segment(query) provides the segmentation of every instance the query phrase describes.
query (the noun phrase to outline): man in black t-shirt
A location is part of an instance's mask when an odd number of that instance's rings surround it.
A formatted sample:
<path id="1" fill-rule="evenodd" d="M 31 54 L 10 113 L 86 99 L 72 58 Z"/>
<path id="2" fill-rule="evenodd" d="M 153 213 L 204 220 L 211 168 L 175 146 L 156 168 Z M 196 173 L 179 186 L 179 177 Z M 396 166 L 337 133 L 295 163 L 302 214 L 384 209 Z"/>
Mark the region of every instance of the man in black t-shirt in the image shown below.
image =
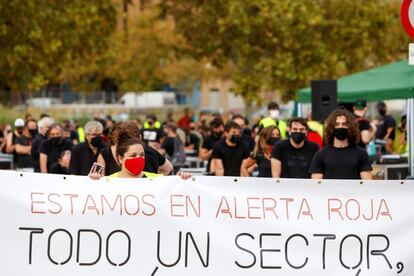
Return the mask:
<path id="1" fill-rule="evenodd" d="M 31 155 L 33 159 L 33 163 L 34 171 L 36 172 L 40 172 L 40 163 L 39 159 L 40 155 L 40 146 L 43 141 L 47 139 L 47 133 L 49 128 L 52 123 L 53 125 L 53 120 L 49 117 L 44 117 L 38 121 L 38 132 L 35 136 L 33 140 L 32 139 Z"/>
<path id="2" fill-rule="evenodd" d="M 88 175 L 93 165 L 97 160 L 100 150 L 106 146 L 102 139 L 103 131 L 103 126 L 100 122 L 96 121 L 90 121 L 84 126 L 86 137 L 86 141 L 75 145 L 72 151 L 70 162 L 69 170 L 70 174 L 79 175 Z"/>
<path id="3" fill-rule="evenodd" d="M 19 118 L 14 121 L 15 131 L 7 134 L 6 141 L 6 153 L 11 154 L 13 154 L 13 162 L 14 167 L 17 167 L 18 161 L 18 155 L 15 148 L 16 143 L 16 139 L 23 134 L 23 130 L 25 125 L 24 119 Z"/>
<path id="4" fill-rule="evenodd" d="M 360 142 L 357 144 L 361 147 L 365 149 L 367 144 L 374 138 L 376 130 L 373 126 L 371 126 L 370 122 L 365 116 L 368 106 L 367 108 L 367 103 L 365 99 L 360 99 L 355 102 L 353 109 L 356 123 L 357 123 L 360 133 Z"/>
<path id="5" fill-rule="evenodd" d="M 224 135 L 225 139 L 223 139 L 216 143 L 213 149 L 212 157 L 212 161 L 215 165 L 215 175 L 220 176 L 241 176 L 241 165 L 244 159 L 248 158 L 250 153 L 249 149 L 247 145 L 241 141 L 241 129 L 239 125 L 232 121 L 226 124 L 225 129 Z"/>
<path id="6" fill-rule="evenodd" d="M 255 146 L 255 142 L 252 136 L 251 135 L 251 130 L 247 128 L 247 124 L 248 125 L 245 117 L 240 114 L 236 114 L 233 118 L 232 121 L 236 122 L 241 128 L 241 136 L 242 142 L 244 142 L 249 147 L 249 151 L 251 152 L 253 151 Z"/>
<path id="7" fill-rule="evenodd" d="M 344 109 L 337 109 L 326 119 L 326 135 L 328 146 L 316 153 L 311 165 L 310 172 L 313 179 L 372 179 L 371 166 L 367 152 L 356 144 L 359 142 L 359 131 L 356 123 L 351 113 Z"/>
<path id="8" fill-rule="evenodd" d="M 15 146 L 16 154 L 18 155 L 18 159 L 17 168 L 20 170 L 29 171 L 33 172 L 33 160 L 31 154 L 31 149 L 33 136 L 34 132 L 30 130 L 36 130 L 36 122 L 32 120 L 26 122 L 22 135 L 16 138 L 16 142 Z"/>
<path id="9" fill-rule="evenodd" d="M 199 154 L 199 158 L 202 160 L 208 160 L 207 168 L 207 172 L 214 172 L 214 168 L 211 166 L 211 162 L 213 149 L 216 143 L 222 138 L 224 131 L 224 124 L 222 119 L 217 117 L 213 119 L 210 123 L 211 135 L 207 137 L 204 140 L 200 148 Z"/>
<path id="10" fill-rule="evenodd" d="M 318 145 L 306 139 L 308 129 L 306 120 L 302 118 L 293 118 L 289 124 L 289 139 L 283 140 L 276 143 L 273 147 L 271 155 L 272 177 L 280 178 L 310 178 L 309 168 L 314 155 L 319 149 Z"/>
<path id="11" fill-rule="evenodd" d="M 73 145 L 71 141 L 63 137 L 63 130 L 61 126 L 57 124 L 54 124 L 50 126 L 48 133 L 48 139 L 43 141 L 40 147 L 40 171 L 43 173 L 48 173 L 52 165 L 56 162 L 57 163 L 62 151 L 71 150 Z"/>

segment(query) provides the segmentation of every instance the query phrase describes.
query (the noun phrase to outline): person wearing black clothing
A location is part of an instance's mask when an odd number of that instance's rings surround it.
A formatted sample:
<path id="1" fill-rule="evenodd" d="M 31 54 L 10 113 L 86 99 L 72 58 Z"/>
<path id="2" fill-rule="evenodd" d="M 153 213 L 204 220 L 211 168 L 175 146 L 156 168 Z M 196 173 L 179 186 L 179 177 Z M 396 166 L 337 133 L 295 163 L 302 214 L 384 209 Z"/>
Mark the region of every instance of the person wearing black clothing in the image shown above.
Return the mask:
<path id="1" fill-rule="evenodd" d="M 71 174 L 78 175 L 88 175 L 92 166 L 94 162 L 96 162 L 100 151 L 105 145 L 102 139 L 103 126 L 100 122 L 96 121 L 90 121 L 84 126 L 86 137 L 86 141 L 76 145 L 72 151 L 70 162 L 69 170 Z"/>
<path id="2" fill-rule="evenodd" d="M 33 172 L 33 160 L 31 154 L 31 149 L 33 136 L 32 135 L 36 133 L 32 129 L 36 130 L 36 122 L 33 120 L 31 120 L 26 122 L 23 133 L 18 137 L 16 139 L 15 149 L 18 156 L 17 168 L 21 170 L 29 171 Z"/>
<path id="3" fill-rule="evenodd" d="M 177 126 L 173 123 L 169 123 L 164 126 L 164 131 L 167 135 L 162 142 L 161 149 L 158 151 L 162 154 L 166 154 L 166 156 L 174 166 L 174 171 L 177 172 L 184 166 L 186 161 L 186 157 L 183 143 L 177 136 Z"/>
<path id="4" fill-rule="evenodd" d="M 280 133 L 279 129 L 275 126 L 270 126 L 261 130 L 258 137 L 258 141 L 253 152 L 249 158 L 244 160 L 241 167 L 241 176 L 250 176 L 250 169 L 253 168 L 257 163 L 257 168 L 259 173 L 257 177 L 272 177 L 271 168 L 271 155 L 272 149 L 277 141 L 279 141 L 280 137 Z"/>
<path id="5" fill-rule="evenodd" d="M 159 168 L 163 166 L 167 161 L 169 164 L 169 161 L 157 151 L 150 147 L 144 145 L 145 159 L 145 164 L 144 171 L 152 173 L 159 173 Z M 112 155 L 111 147 L 106 147 L 101 150 L 100 154 L 105 163 L 105 175 L 108 176 L 119 171 L 121 167 L 115 159 L 113 153 Z"/>
<path id="6" fill-rule="evenodd" d="M 241 165 L 243 161 L 249 157 L 250 151 L 247 145 L 241 141 L 241 128 L 236 122 L 231 121 L 225 125 L 225 130 L 224 135 L 225 139 L 223 139 L 217 142 L 213 149 L 212 157 L 212 161 L 215 165 L 215 175 L 220 176 L 241 176 Z"/>
<path id="7" fill-rule="evenodd" d="M 129 136 L 132 138 L 136 138 L 141 139 L 140 132 L 138 125 L 133 121 L 126 121 L 119 124 L 115 124 L 112 132 L 109 138 L 110 146 L 105 147 L 101 150 L 97 160 L 98 163 L 105 167 L 105 175 L 108 176 L 119 171 L 120 170 L 120 166 L 119 162 L 116 158 L 116 147 L 119 139 L 118 134 L 122 131 L 128 130 Z M 144 171 L 152 173 L 157 173 L 167 175 L 169 175 L 173 169 L 172 164 L 163 156 L 157 151 L 151 147 L 144 145 L 145 159 L 145 164 Z"/>
<path id="8" fill-rule="evenodd" d="M 63 130 L 60 125 L 56 124 L 52 124 L 49 129 L 48 134 L 48 139 L 43 141 L 40 147 L 40 158 L 39 156 L 40 164 L 40 171 L 43 173 L 48 173 L 52 165 L 57 162 L 61 152 L 67 150 L 71 150 L 73 145 L 70 140 L 63 137 Z"/>
<path id="9" fill-rule="evenodd" d="M 357 145 L 359 141 L 359 131 L 356 123 L 351 113 L 344 109 L 337 109 L 326 119 L 326 135 L 328 146 L 317 152 L 315 155 L 310 168 L 310 172 L 313 179 L 372 179 L 371 169 L 372 169 L 367 152 Z"/>
<path id="10" fill-rule="evenodd" d="M 141 130 L 141 135 L 142 139 L 145 143 L 145 145 L 149 146 L 155 149 L 155 150 L 159 150 L 160 148 L 161 140 L 165 135 L 165 134 L 161 128 L 161 125 L 159 121 L 157 121 L 156 116 L 152 114 L 149 114 L 145 123 L 144 122 L 144 126 Z"/>
<path id="11" fill-rule="evenodd" d="M 55 162 L 51 167 L 49 173 L 52 174 L 57 174 L 68 175 L 69 173 L 69 167 L 71 156 L 71 151 L 67 150 L 66 151 L 62 151 L 58 160 L 58 162 Z"/>
<path id="12" fill-rule="evenodd" d="M 6 145 L 6 153 L 11 154 L 13 154 L 13 166 L 17 168 L 18 160 L 18 155 L 15 148 L 16 143 L 16 139 L 22 135 L 23 133 L 24 128 L 25 124 L 24 120 L 20 118 L 19 118 L 14 121 L 15 130 L 7 135 L 6 140 L 7 140 Z"/>
<path id="13" fill-rule="evenodd" d="M 310 178 L 309 167 L 310 169 L 311 162 L 315 154 L 320 148 L 317 144 L 307 140 L 306 137 L 308 133 L 307 121 L 302 118 L 292 118 L 289 123 L 289 138 L 278 142 L 275 144 L 272 150 L 272 156 L 271 160 L 272 166 L 272 176 L 278 178 Z"/>
<path id="14" fill-rule="evenodd" d="M 208 160 L 207 168 L 206 171 L 212 173 L 214 172 L 214 168 L 210 165 L 212 165 L 211 159 L 212 161 L 212 152 L 215 145 L 222 138 L 224 131 L 224 124 L 222 119 L 217 117 L 213 119 L 210 123 L 211 135 L 206 137 L 203 142 L 200 148 L 199 153 L 199 158 L 202 160 Z"/>
<path id="15" fill-rule="evenodd" d="M 252 152 L 254 150 L 255 146 L 255 141 L 251 135 L 251 130 L 247 128 L 247 125 L 245 117 L 239 114 L 237 114 L 231 119 L 241 127 L 241 139 L 248 147 L 250 152 Z"/>
<path id="16" fill-rule="evenodd" d="M 377 109 L 380 116 L 377 121 L 377 124 L 376 139 L 384 140 L 388 140 L 388 139 L 395 128 L 396 126 L 396 122 L 394 118 L 391 115 L 387 114 L 387 107 L 385 103 L 380 101 L 377 105 Z"/>
<path id="17" fill-rule="evenodd" d="M 186 133 L 185 140 L 185 148 L 187 155 L 188 156 L 197 157 L 199 153 L 199 150 L 202 137 L 200 133 L 198 132 L 198 128 L 196 123 L 192 121 L 191 123 L 190 121 L 190 129 L 186 130 L 185 133 Z"/>
<path id="18" fill-rule="evenodd" d="M 374 138 L 376 130 L 371 126 L 370 122 L 365 116 L 368 106 L 367 108 L 367 103 L 365 99 L 360 99 L 355 102 L 353 109 L 354 111 L 355 120 L 357 124 L 360 131 L 360 142 L 357 144 L 361 147 L 365 149 L 367 144 Z"/>
<path id="19" fill-rule="evenodd" d="M 33 164 L 34 172 L 40 172 L 40 163 L 39 159 L 40 155 L 40 146 L 43 141 L 47 139 L 47 133 L 49 128 L 52 123 L 53 125 L 53 120 L 48 117 L 44 117 L 38 121 L 38 132 L 32 141 L 31 154 L 33 160 Z"/>

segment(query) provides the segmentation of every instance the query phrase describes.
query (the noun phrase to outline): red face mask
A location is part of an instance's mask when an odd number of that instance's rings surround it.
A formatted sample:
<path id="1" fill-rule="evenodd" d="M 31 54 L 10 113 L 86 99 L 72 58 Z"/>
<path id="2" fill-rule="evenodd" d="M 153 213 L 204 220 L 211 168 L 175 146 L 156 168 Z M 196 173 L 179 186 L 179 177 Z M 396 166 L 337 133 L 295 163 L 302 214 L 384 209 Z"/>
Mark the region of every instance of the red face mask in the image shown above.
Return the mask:
<path id="1" fill-rule="evenodd" d="M 124 165 L 127 170 L 133 175 L 136 176 L 140 174 L 143 170 L 145 166 L 145 158 L 143 157 L 135 157 L 137 158 L 126 159 Z"/>

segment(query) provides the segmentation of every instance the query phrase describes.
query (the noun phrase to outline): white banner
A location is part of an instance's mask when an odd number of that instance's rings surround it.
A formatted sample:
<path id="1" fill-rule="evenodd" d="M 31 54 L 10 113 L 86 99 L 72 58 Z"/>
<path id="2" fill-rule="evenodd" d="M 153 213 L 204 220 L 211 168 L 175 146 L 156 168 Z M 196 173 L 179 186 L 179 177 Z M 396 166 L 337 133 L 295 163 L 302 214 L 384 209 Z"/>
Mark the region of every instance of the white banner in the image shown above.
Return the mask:
<path id="1" fill-rule="evenodd" d="M 222 177 L 197 177 L 184 181 L 177 177 L 161 177 L 155 180 L 145 179 L 105 179 L 94 181 L 85 177 L 36 174 L 0 171 L 0 275 L 11 276 L 35 275 L 82 276 L 108 275 L 125 276 L 150 275 L 339 275 L 407 275 L 414 276 L 414 181 L 378 181 L 322 180 L 238 178 Z"/>

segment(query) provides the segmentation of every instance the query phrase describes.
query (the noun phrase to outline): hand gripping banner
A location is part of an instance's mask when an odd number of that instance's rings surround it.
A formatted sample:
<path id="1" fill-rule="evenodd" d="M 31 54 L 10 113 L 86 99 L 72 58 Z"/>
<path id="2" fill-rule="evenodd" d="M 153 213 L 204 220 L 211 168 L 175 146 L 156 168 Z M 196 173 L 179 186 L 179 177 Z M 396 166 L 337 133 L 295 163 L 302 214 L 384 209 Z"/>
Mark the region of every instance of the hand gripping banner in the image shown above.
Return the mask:
<path id="1" fill-rule="evenodd" d="M 82 276 L 193 275 L 327 275 L 371 276 L 414 275 L 414 181 L 376 181 L 277 179 L 214 177 L 196 177 L 186 180 L 173 176 L 150 179 L 102 179 L 97 182 L 86 177 L 36 174 L 0 171 L 0 265 L 1 275 L 13 276 L 74 275 Z"/>

